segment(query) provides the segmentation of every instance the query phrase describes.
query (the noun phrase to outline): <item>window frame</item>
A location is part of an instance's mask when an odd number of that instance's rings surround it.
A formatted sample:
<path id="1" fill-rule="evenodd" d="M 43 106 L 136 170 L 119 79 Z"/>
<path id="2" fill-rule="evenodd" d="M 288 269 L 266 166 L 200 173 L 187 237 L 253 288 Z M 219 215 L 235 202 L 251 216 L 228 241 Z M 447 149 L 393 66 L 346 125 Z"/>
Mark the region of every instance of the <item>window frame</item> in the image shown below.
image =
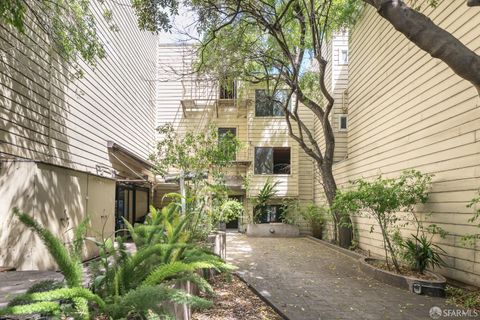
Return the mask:
<path id="1" fill-rule="evenodd" d="M 338 48 L 338 65 L 343 66 L 348 65 L 349 63 L 349 51 L 348 47 L 343 47 L 345 48 Z M 345 62 L 341 59 L 343 50 L 344 51 L 346 52 L 346 62 Z"/>
<path id="2" fill-rule="evenodd" d="M 217 127 L 217 131 L 218 141 L 220 138 L 220 132 L 218 132 L 222 129 L 235 129 L 235 136 L 238 140 L 238 133 L 239 129 L 238 126 L 224 126 L 220 127 Z M 238 149 L 237 152 L 235 154 L 235 161 L 237 160 L 238 156 Z"/>
<path id="3" fill-rule="evenodd" d="M 348 120 L 348 114 L 339 114 L 338 117 L 338 131 L 341 132 L 347 132 L 348 130 L 349 125 Z M 345 118 L 346 126 L 346 128 L 342 128 L 341 125 L 342 118 Z"/>
<path id="4" fill-rule="evenodd" d="M 260 225 L 261 224 L 280 223 L 281 223 L 284 221 L 283 216 L 283 206 L 282 204 L 278 204 L 272 203 L 265 206 L 268 208 L 275 207 L 275 216 L 276 220 L 274 221 L 269 221 L 263 222 L 263 219 L 261 219 Z M 269 214 L 267 213 L 265 213 L 260 216 L 263 218 L 266 214 L 268 221 Z"/>
<path id="5" fill-rule="evenodd" d="M 254 147 L 253 172 L 255 176 L 272 176 L 276 177 L 283 176 L 291 176 L 292 174 L 292 147 L 288 146 L 277 146 L 273 147 L 267 146 L 256 146 Z M 274 157 L 274 149 L 287 149 L 289 150 L 289 154 L 290 164 L 289 173 L 274 173 L 274 162 L 275 164 Z M 258 173 L 257 170 L 257 149 L 262 149 L 260 148 L 271 149 L 272 151 L 272 172 L 266 173 Z"/>
<path id="6" fill-rule="evenodd" d="M 282 115 L 273 115 L 273 111 L 274 109 L 272 106 L 272 115 L 259 115 L 257 112 L 257 101 L 258 101 L 257 97 L 257 93 L 258 91 L 262 91 L 266 93 L 268 91 L 265 89 L 255 89 L 255 94 L 254 113 L 254 117 L 257 118 L 285 118 L 285 114 L 282 107 Z M 291 110 L 292 106 L 292 96 L 288 102 L 288 109 Z M 288 90 L 286 89 L 276 89 L 273 94 L 274 96 L 276 91 L 286 91 L 288 96 Z"/>

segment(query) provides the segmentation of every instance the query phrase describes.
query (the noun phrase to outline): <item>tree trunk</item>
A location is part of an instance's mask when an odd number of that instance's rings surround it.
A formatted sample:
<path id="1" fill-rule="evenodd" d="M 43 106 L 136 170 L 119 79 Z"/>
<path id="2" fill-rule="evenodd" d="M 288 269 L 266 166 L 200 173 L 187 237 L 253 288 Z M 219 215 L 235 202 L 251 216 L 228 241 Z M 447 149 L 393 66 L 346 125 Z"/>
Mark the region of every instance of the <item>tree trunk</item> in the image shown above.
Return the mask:
<path id="1" fill-rule="evenodd" d="M 480 56 L 466 46 L 451 34 L 438 26 L 426 16 L 406 5 L 404 1 L 400 0 L 362 0 L 375 8 L 381 16 L 391 23 L 394 28 L 403 34 L 412 42 L 433 57 L 441 60 L 447 64 L 456 74 L 473 84 L 480 94 Z M 470 1 L 469 4 L 473 6 L 479 1 Z"/>
<path id="2" fill-rule="evenodd" d="M 334 201 L 336 195 L 337 187 L 333 174 L 331 166 L 324 163 L 323 165 L 319 165 L 318 168 L 321 174 L 322 178 L 322 182 L 325 194 L 330 208 L 331 208 Z M 342 247 L 347 248 L 351 245 L 352 239 L 352 228 L 344 225 L 341 220 L 341 216 L 336 212 L 332 212 L 334 218 L 335 228 L 336 234 L 338 231 L 338 244 Z"/>

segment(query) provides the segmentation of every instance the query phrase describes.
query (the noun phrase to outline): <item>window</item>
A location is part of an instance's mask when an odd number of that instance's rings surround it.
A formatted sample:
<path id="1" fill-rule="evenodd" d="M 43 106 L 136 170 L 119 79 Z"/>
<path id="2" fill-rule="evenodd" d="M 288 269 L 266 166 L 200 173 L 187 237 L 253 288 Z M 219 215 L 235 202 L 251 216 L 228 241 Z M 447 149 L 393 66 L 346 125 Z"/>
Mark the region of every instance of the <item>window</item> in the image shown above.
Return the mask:
<path id="1" fill-rule="evenodd" d="M 344 48 L 345 49 L 339 49 L 339 65 L 347 65 L 348 63 L 348 49 Z"/>
<path id="2" fill-rule="evenodd" d="M 282 205 L 266 205 L 268 206 L 264 207 L 263 212 L 259 212 L 260 223 L 264 223 L 281 222 L 283 221 L 283 212 L 284 206 Z M 261 209 L 257 209 L 255 210 L 259 210 Z"/>
<path id="3" fill-rule="evenodd" d="M 284 107 L 287 102 L 288 94 L 287 90 L 276 90 L 271 97 L 266 90 L 259 89 L 255 91 L 255 116 L 260 117 L 285 116 Z M 290 108 L 290 101 L 288 101 L 288 108 Z"/>
<path id="4" fill-rule="evenodd" d="M 227 139 L 236 137 L 237 133 L 237 129 L 233 127 L 226 127 L 224 128 L 218 128 L 218 134 L 219 144 L 221 143 L 222 139 L 228 138 Z M 236 154 L 235 156 L 232 158 L 236 158 Z M 226 146 L 225 144 L 224 146 Z M 228 148 L 227 146 L 226 148 Z"/>
<path id="5" fill-rule="evenodd" d="M 339 114 L 339 118 L 338 125 L 339 131 L 347 131 L 348 129 L 348 119 L 346 114 L 341 114 L 340 116 Z"/>
<path id="6" fill-rule="evenodd" d="M 290 174 L 291 161 L 290 148 L 288 147 L 280 147 L 276 148 L 268 147 L 255 147 L 255 165 L 254 170 L 255 174 Z"/>
<path id="7" fill-rule="evenodd" d="M 219 140 L 225 137 L 231 136 L 229 137 L 236 137 L 236 128 L 232 128 L 228 127 L 230 128 L 218 128 L 218 136 Z"/>
<path id="8" fill-rule="evenodd" d="M 219 99 L 235 99 L 236 97 L 236 82 L 233 80 L 225 79 L 220 82 L 219 91 Z"/>

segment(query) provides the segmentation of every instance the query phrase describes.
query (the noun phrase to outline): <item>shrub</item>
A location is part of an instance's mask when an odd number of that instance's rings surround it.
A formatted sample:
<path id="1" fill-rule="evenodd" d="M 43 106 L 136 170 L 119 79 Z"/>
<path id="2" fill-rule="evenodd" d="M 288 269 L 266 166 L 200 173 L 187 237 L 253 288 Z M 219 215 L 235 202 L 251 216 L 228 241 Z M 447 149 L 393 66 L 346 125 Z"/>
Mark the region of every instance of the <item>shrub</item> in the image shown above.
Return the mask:
<path id="1" fill-rule="evenodd" d="M 313 203 L 311 203 L 306 206 L 304 210 L 301 211 L 302 216 L 310 225 L 312 229 L 312 235 L 317 238 L 322 238 L 322 230 L 324 225 L 326 221 L 326 216 L 328 211 L 325 207 L 319 206 Z"/>
<path id="2" fill-rule="evenodd" d="M 135 252 L 128 251 L 122 238 L 117 238 L 117 247 L 111 238 L 107 238 L 100 242 L 96 241 L 99 251 L 100 258 L 91 265 L 93 280 L 89 288 L 81 287 L 84 281 L 80 254 L 87 223 L 82 223 L 76 232 L 73 245 L 68 248 L 56 237 L 26 214 L 15 210 L 15 214 L 28 226 L 39 235 L 65 276 L 66 287 L 53 283 L 44 283 L 23 295 L 18 296 L 5 308 L 0 310 L 0 315 L 41 313 L 50 316 L 70 316 L 81 319 L 89 319 L 91 314 L 102 313 L 114 319 L 133 317 L 142 319 L 151 318 L 155 315 L 167 315 L 160 302 L 168 301 L 187 304 L 198 308 L 210 305 L 209 301 L 202 298 L 193 296 L 173 287 L 178 281 L 190 280 L 206 292 L 212 292 L 210 285 L 197 274 L 198 270 L 209 268 L 221 271 L 230 271 L 231 267 L 223 262 L 220 258 L 191 242 L 190 231 L 191 226 L 190 215 L 180 215 L 180 204 L 175 202 L 160 211 L 152 209 L 144 224 L 131 225 L 127 224 L 131 236 L 137 248 Z"/>
<path id="3" fill-rule="evenodd" d="M 267 212 L 267 206 L 269 201 L 276 196 L 277 192 L 276 188 L 279 183 L 278 181 L 272 182 L 271 178 L 267 178 L 264 184 L 256 197 L 252 199 L 253 211 L 253 223 L 260 223 L 261 216 Z"/>
<path id="4" fill-rule="evenodd" d="M 390 267 L 389 263 L 390 259 L 396 271 L 400 273 L 397 249 L 393 242 L 393 236 L 399 227 L 405 227 L 408 223 L 401 219 L 400 211 L 414 215 L 414 221 L 419 222 L 414 212 L 415 206 L 420 203 L 426 203 L 428 196 L 428 191 L 433 175 L 425 174 L 415 170 L 409 170 L 403 172 L 399 178 L 395 179 L 387 179 L 380 176 L 372 181 L 368 181 L 361 179 L 351 182 L 351 190 L 338 190 L 332 210 L 336 210 L 345 214 L 355 214 L 362 215 L 373 218 L 379 227 L 381 232 L 387 265 Z M 375 225 L 371 225 L 370 232 L 374 231 Z"/>
<path id="5" fill-rule="evenodd" d="M 439 252 L 446 252 L 438 246 L 434 244 L 429 240 L 425 234 L 419 236 L 411 235 L 414 237 L 401 242 L 400 245 L 403 250 L 401 254 L 404 260 L 408 263 L 412 270 L 418 271 L 423 274 L 428 267 L 433 268 L 440 266 L 443 262 Z"/>

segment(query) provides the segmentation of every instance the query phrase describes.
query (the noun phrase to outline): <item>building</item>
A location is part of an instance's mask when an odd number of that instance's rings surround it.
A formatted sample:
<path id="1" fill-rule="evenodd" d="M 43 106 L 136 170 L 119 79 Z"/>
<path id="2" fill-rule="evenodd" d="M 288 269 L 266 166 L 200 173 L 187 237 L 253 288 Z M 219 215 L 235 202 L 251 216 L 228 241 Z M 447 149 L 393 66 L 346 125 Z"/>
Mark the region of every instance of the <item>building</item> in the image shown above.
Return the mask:
<path id="1" fill-rule="evenodd" d="M 334 166 L 334 174 L 339 187 L 347 185 L 348 181 L 357 178 L 374 178 L 381 174 L 386 177 L 397 177 L 404 169 L 415 169 L 435 175 L 428 203 L 418 208 L 420 213 L 432 213 L 427 221 L 438 225 L 450 233 L 445 239 L 437 237 L 433 240 L 446 251 L 444 259 L 447 266 L 438 270 L 448 277 L 480 286 L 480 256 L 478 250 L 478 240 L 474 247 L 462 245 L 461 236 L 467 234 L 478 234 L 478 227 L 467 220 L 472 217 L 474 209 L 465 207 L 478 192 L 480 185 L 480 100 L 477 92 L 471 84 L 454 74 L 446 64 L 429 56 L 398 32 L 372 8 L 367 5 L 349 34 L 348 86 L 344 100 L 340 92 L 344 92 L 343 72 L 334 66 L 332 73 L 339 72 L 337 86 L 332 85 L 336 101 L 348 101 L 346 105 L 338 104 L 335 114 L 348 113 L 348 129 L 344 138 L 336 140 L 340 143 L 338 161 Z M 479 9 L 467 7 L 462 0 L 440 2 L 436 8 L 422 6 L 429 18 L 451 33 L 470 48 L 480 54 L 480 39 L 475 31 L 480 17 Z M 373 253 L 382 254 L 382 236 L 377 232 L 370 232 L 371 220 L 360 218 L 354 221 L 360 247 Z M 316 200 L 322 204 L 321 189 L 316 189 Z M 403 230 L 407 235 L 413 230 Z M 333 51 L 335 60 L 338 53 Z"/>
<path id="2" fill-rule="evenodd" d="M 279 182 L 277 188 L 278 192 L 270 207 L 271 215 L 263 219 L 273 222 L 279 219 L 281 203 L 285 199 L 297 199 L 301 205 L 312 203 L 314 194 L 313 163 L 294 140 L 289 137 L 287 125 L 282 108 L 265 102 L 266 90 L 261 86 L 254 86 L 238 82 L 226 85 L 217 79 L 199 76 L 193 72 L 192 65 L 195 58 L 195 47 L 191 45 L 167 44 L 160 44 L 158 51 L 158 73 L 159 84 L 157 90 L 157 125 L 172 123 L 177 132 L 182 133 L 189 131 L 205 130 L 207 125 L 213 125 L 218 128 L 220 134 L 227 131 L 235 134 L 244 147 L 237 154 L 235 165 L 227 177 L 227 184 L 230 188 L 232 196 L 244 203 L 246 209 L 245 216 L 240 219 L 238 225 L 230 224 L 244 232 L 246 223 L 251 220 L 253 210 L 250 199 L 256 196 L 268 178 Z M 307 125 L 313 130 L 313 116 L 307 108 L 301 108 L 300 112 Z M 281 99 L 284 91 L 280 90 L 274 93 Z M 302 225 L 302 232 L 308 232 L 308 225 Z M 160 187 L 156 190 L 161 193 L 168 192 Z M 161 202 L 155 205 L 162 206 Z"/>
<path id="3" fill-rule="evenodd" d="M 79 62 L 85 76 L 78 80 L 72 80 L 68 68 L 46 44 L 40 27 L 31 20 L 24 35 L 6 26 L 0 26 L 0 259 L 0 266 L 14 267 L 20 270 L 54 268 L 54 263 L 37 237 L 12 216 L 12 208 L 17 207 L 30 214 L 43 225 L 58 235 L 67 243 L 71 240 L 73 228 L 88 215 L 92 221 L 89 236 L 113 236 L 116 220 L 121 222 L 121 216 L 133 221 L 146 214 L 151 200 L 153 176 L 147 158 L 153 149 L 155 118 L 155 58 L 157 37 L 150 33 L 139 31 L 136 18 L 130 6 L 113 5 L 113 20 L 120 31 L 112 33 L 104 23 L 99 21 L 100 37 L 105 44 L 106 56 L 94 69 Z M 85 252 L 85 258 L 93 257 L 96 253 L 92 244 Z M 102 14 L 100 7 L 94 5 L 92 9 L 97 16 Z"/>

